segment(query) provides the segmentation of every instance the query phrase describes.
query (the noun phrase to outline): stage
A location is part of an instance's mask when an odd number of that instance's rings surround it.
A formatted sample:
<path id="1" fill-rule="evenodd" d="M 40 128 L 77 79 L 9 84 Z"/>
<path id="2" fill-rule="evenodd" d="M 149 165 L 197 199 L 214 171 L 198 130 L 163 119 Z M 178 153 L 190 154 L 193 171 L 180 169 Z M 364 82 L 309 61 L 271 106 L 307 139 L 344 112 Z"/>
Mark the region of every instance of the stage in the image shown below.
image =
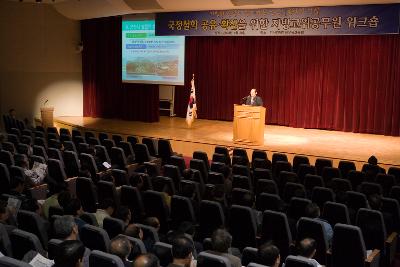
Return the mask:
<path id="1" fill-rule="evenodd" d="M 85 117 L 55 117 L 55 127 L 75 128 L 86 131 L 105 132 L 113 134 L 132 135 L 142 137 L 164 138 L 170 140 L 174 151 L 181 153 L 185 156 L 192 156 L 193 151 L 198 150 L 205 151 L 211 159 L 215 145 L 221 145 L 231 147 L 243 147 L 247 149 L 250 159 L 253 148 L 267 151 L 270 160 L 273 152 L 287 153 L 290 161 L 295 154 L 308 155 L 313 165 L 316 157 L 331 158 L 334 162 L 335 167 L 340 159 L 354 161 L 358 170 L 371 155 L 375 155 L 384 168 L 391 166 L 400 166 L 400 137 L 393 137 L 389 136 L 309 129 L 295 128 L 271 125 L 266 125 L 264 132 L 264 146 L 245 146 L 235 144 L 232 140 L 232 134 L 233 122 L 210 120 L 197 120 L 193 123 L 192 128 L 188 128 L 184 118 L 168 117 L 161 116 L 159 122 L 154 123 Z"/>

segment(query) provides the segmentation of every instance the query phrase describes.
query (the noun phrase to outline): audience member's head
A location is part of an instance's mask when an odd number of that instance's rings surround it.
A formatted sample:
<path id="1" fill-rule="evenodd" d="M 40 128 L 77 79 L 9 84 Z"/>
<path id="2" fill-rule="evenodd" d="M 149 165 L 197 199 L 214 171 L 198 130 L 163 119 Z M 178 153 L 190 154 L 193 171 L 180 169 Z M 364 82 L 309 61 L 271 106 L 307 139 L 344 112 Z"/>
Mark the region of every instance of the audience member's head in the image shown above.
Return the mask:
<path id="1" fill-rule="evenodd" d="M 8 220 L 9 216 L 9 212 L 7 206 L 7 202 L 2 200 L 0 200 L 0 221 L 2 222 L 6 222 Z"/>
<path id="2" fill-rule="evenodd" d="M 190 266 L 191 260 L 192 262 L 193 245 L 193 241 L 188 238 L 188 237 L 181 235 L 173 240 L 172 243 L 172 249 L 173 263 L 179 265 Z"/>
<path id="3" fill-rule="evenodd" d="M 124 235 L 120 235 L 118 236 L 117 236 L 111 240 L 110 249 L 111 254 L 113 254 L 119 257 L 124 261 L 127 260 L 132 248 L 131 249 L 131 244 L 127 237 L 123 236 Z"/>
<path id="4" fill-rule="evenodd" d="M 160 228 L 160 223 L 157 217 L 149 217 L 145 218 L 145 219 L 143 223 L 146 225 L 150 226 L 154 228 L 158 231 Z"/>
<path id="5" fill-rule="evenodd" d="M 138 173 L 134 173 L 130 176 L 129 181 L 130 185 L 139 189 L 141 189 L 143 187 L 144 183 L 143 179 L 142 174 Z"/>
<path id="6" fill-rule="evenodd" d="M 78 228 L 74 220 L 74 218 L 70 215 L 65 215 L 56 219 L 53 224 L 54 231 L 57 238 L 65 240 L 76 240 L 78 237 Z"/>
<path id="7" fill-rule="evenodd" d="M 102 174 L 101 180 L 109 182 L 115 183 L 115 179 L 111 172 L 106 172 L 103 176 Z"/>
<path id="8" fill-rule="evenodd" d="M 222 253 L 228 253 L 228 250 L 231 246 L 232 241 L 232 237 L 230 233 L 223 229 L 218 229 L 214 231 L 211 238 L 212 247 L 214 251 Z"/>
<path id="9" fill-rule="evenodd" d="M 278 248 L 270 242 L 267 242 L 259 247 L 257 256 L 258 258 L 258 263 L 264 265 L 274 267 L 278 267 L 280 263 L 280 253 Z"/>
<path id="10" fill-rule="evenodd" d="M 78 216 L 82 215 L 84 212 L 81 203 L 81 202 L 79 199 L 75 198 L 72 199 L 71 199 L 69 203 L 64 207 L 64 214 L 69 215 L 71 215 L 75 217 Z"/>
<path id="11" fill-rule="evenodd" d="M 15 176 L 10 179 L 10 188 L 14 191 L 20 193 L 22 193 L 24 190 L 24 179 L 22 177 L 18 176 Z"/>
<path id="12" fill-rule="evenodd" d="M 298 247 L 298 254 L 301 256 L 308 258 L 313 258 L 316 252 L 316 243 L 314 239 L 310 238 L 305 238 L 299 242 Z"/>
<path id="13" fill-rule="evenodd" d="M 376 210 L 381 210 L 382 206 L 382 199 L 380 195 L 378 194 L 370 194 L 368 198 L 368 202 L 371 209 Z"/>
<path id="14" fill-rule="evenodd" d="M 42 208 L 41 206 L 36 199 L 27 199 L 27 200 L 22 202 L 21 205 L 21 207 L 22 209 L 37 213 L 38 215 L 42 215 Z"/>
<path id="15" fill-rule="evenodd" d="M 105 198 L 107 199 L 103 199 L 100 203 L 99 208 L 107 212 L 110 216 L 114 213 L 115 209 L 115 204 L 113 200 L 109 198 Z"/>
<path id="16" fill-rule="evenodd" d="M 55 264 L 52 266 L 57 267 L 77 267 L 82 266 L 82 259 L 84 255 L 85 249 L 84 245 L 79 241 L 75 240 L 66 240 L 60 244 L 55 255 L 54 260 Z"/>
<path id="17" fill-rule="evenodd" d="M 143 254 L 136 258 L 133 267 L 160 267 L 160 263 L 158 258 L 154 255 L 149 253 L 147 254 Z"/>
<path id="18" fill-rule="evenodd" d="M 320 215 L 320 209 L 318 205 L 314 203 L 311 203 L 307 205 L 305 209 L 305 213 L 306 217 L 313 218 L 318 218 Z"/>
<path id="19" fill-rule="evenodd" d="M 379 164 L 378 163 L 378 162 L 377 158 L 373 155 L 368 159 L 368 164 L 375 165 Z"/>
<path id="20" fill-rule="evenodd" d="M 130 209 L 126 206 L 120 206 L 116 212 L 116 216 L 115 217 L 124 221 L 125 225 L 128 225 L 130 223 L 131 219 L 132 218 Z"/>
<path id="21" fill-rule="evenodd" d="M 125 235 L 136 238 L 141 239 L 143 239 L 143 232 L 141 228 L 135 224 L 129 224 L 126 228 L 124 232 Z"/>
<path id="22" fill-rule="evenodd" d="M 182 175 L 185 181 L 186 180 L 193 180 L 194 173 L 193 170 L 188 168 L 188 169 L 183 170 Z"/>
<path id="23" fill-rule="evenodd" d="M 91 178 L 91 174 L 88 167 L 87 168 L 87 164 L 83 164 L 82 163 L 81 168 L 79 171 L 79 177 L 82 177 Z"/>

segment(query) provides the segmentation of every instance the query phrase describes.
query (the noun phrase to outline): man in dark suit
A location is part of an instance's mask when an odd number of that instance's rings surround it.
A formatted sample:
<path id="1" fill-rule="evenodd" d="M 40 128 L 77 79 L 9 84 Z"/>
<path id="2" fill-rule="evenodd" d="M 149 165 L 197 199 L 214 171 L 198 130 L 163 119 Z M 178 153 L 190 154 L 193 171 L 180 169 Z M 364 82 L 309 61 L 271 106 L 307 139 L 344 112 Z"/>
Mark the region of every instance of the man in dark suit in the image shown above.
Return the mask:
<path id="1" fill-rule="evenodd" d="M 247 105 L 256 106 L 263 106 L 263 102 L 261 98 L 262 97 L 257 96 L 257 90 L 253 88 L 252 90 L 251 88 L 250 94 L 251 95 L 247 96 L 245 104 Z"/>

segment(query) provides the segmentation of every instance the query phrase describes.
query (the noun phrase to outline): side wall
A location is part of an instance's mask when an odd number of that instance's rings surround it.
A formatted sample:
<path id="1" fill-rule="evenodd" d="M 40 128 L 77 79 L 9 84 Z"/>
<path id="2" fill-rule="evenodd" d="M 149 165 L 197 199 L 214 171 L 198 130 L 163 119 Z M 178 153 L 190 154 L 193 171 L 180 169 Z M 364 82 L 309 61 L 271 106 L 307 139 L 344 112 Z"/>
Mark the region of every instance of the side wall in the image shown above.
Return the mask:
<path id="1" fill-rule="evenodd" d="M 6 113 L 11 107 L 17 109 L 17 116 L 22 119 L 26 117 L 31 120 L 36 116 L 40 116 L 40 108 L 48 98 L 47 106 L 55 106 L 55 116 L 83 116 L 83 96 L 81 58 L 81 54 L 75 50 L 80 40 L 80 22 L 65 18 L 49 5 L 6 1 L 0 1 L 0 33 L 1 38 L 0 47 L 0 114 Z"/>

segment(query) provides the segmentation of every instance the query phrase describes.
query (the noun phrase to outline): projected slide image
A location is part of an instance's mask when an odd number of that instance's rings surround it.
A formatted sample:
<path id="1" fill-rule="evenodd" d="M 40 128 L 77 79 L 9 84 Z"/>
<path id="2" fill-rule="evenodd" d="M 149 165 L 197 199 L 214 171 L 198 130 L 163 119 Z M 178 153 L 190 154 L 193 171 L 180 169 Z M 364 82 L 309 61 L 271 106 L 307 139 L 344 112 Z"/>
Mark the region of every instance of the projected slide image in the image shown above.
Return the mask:
<path id="1" fill-rule="evenodd" d="M 127 75 L 131 74 L 154 75 L 167 76 L 174 77 L 178 77 L 179 73 L 178 71 L 179 65 L 179 56 L 169 56 L 171 57 L 160 58 L 162 57 L 152 58 L 137 58 L 126 61 L 126 71 Z"/>
<path id="2" fill-rule="evenodd" d="M 154 20 L 123 20 L 122 29 L 122 80 L 126 82 L 164 84 L 177 85 L 183 85 L 184 81 L 184 36 L 154 36 Z"/>

